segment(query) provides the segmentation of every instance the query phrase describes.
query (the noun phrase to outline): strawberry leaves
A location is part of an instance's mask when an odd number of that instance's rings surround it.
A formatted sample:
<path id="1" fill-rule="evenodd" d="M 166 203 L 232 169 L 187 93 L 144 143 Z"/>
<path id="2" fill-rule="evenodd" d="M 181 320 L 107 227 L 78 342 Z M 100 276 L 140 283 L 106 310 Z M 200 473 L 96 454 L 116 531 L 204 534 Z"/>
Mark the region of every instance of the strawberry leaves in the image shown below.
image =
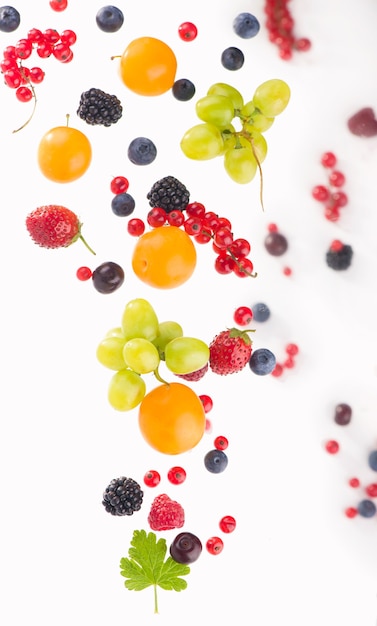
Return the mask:
<path id="1" fill-rule="evenodd" d="M 152 531 L 147 534 L 145 530 L 135 530 L 128 553 L 128 558 L 121 558 L 120 565 L 121 570 L 120 574 L 126 578 L 124 584 L 127 589 L 135 591 L 140 591 L 145 589 L 150 586 L 154 586 L 154 612 L 158 614 L 157 588 L 158 586 L 165 590 L 183 591 L 187 586 L 187 582 L 180 577 L 190 573 L 190 568 L 186 565 L 178 563 L 170 556 L 165 560 L 167 549 L 166 540 L 162 538 L 157 540 L 156 536 Z"/>

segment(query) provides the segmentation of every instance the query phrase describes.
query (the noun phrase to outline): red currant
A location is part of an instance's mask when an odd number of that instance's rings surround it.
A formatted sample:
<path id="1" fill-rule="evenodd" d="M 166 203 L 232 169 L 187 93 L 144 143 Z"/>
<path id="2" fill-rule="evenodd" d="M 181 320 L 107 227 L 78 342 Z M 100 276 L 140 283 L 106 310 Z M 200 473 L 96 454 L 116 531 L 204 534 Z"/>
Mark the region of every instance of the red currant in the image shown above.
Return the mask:
<path id="1" fill-rule="evenodd" d="M 24 39 L 20 39 L 16 44 L 15 48 L 17 57 L 23 60 L 29 58 L 32 52 L 32 45 L 31 41 L 25 38 Z"/>
<path id="2" fill-rule="evenodd" d="M 212 425 L 211 421 L 207 418 L 206 417 L 205 424 L 205 431 L 207 434 L 211 432 L 212 430 Z"/>
<path id="3" fill-rule="evenodd" d="M 329 191 L 325 186 L 321 185 L 316 185 L 312 190 L 312 197 L 316 200 L 320 202 L 324 202 L 328 200 L 330 196 L 330 192 Z"/>
<path id="4" fill-rule="evenodd" d="M 328 453 L 330 454 L 334 454 L 338 453 L 339 449 L 339 444 L 337 441 L 333 440 L 328 440 L 325 444 L 325 448 Z"/>
<path id="5" fill-rule="evenodd" d="M 225 533 L 229 534 L 230 533 L 234 531 L 236 527 L 236 521 L 234 517 L 229 515 L 228 515 L 221 517 L 219 524 L 220 529 Z"/>
<path id="6" fill-rule="evenodd" d="M 285 276 L 289 276 L 292 275 L 292 269 L 290 267 L 286 266 L 283 269 L 283 273 Z"/>
<path id="7" fill-rule="evenodd" d="M 224 450 L 228 448 L 229 443 L 227 438 L 223 436 L 217 436 L 214 441 L 214 447 L 219 450 Z"/>
<path id="8" fill-rule="evenodd" d="M 299 38 L 295 40 L 294 47 L 299 51 L 307 51 L 311 49 L 311 41 L 307 38 Z"/>
<path id="9" fill-rule="evenodd" d="M 55 44 L 60 40 L 60 34 L 56 31 L 58 30 L 50 28 L 43 31 L 43 36 L 45 40 L 54 45 Z"/>
<path id="10" fill-rule="evenodd" d="M 34 67 L 30 69 L 30 79 L 33 83 L 37 84 L 41 83 L 44 79 L 45 75 L 45 72 L 39 67 Z"/>
<path id="11" fill-rule="evenodd" d="M 275 377 L 279 377 L 282 375 L 283 371 L 283 367 L 280 363 L 276 363 L 275 367 L 271 373 L 271 375 Z"/>
<path id="12" fill-rule="evenodd" d="M 339 240 L 333 240 L 330 246 L 330 250 L 333 252 L 338 252 L 342 250 L 344 244 Z"/>
<path id="13" fill-rule="evenodd" d="M 4 59 L 8 59 L 15 60 L 17 59 L 16 49 L 15 46 L 7 46 L 4 51 L 3 54 Z"/>
<path id="14" fill-rule="evenodd" d="M 337 161 L 337 159 L 334 153 L 332 152 L 324 152 L 321 158 L 321 163 L 324 167 L 328 168 L 332 168 L 336 165 Z"/>
<path id="15" fill-rule="evenodd" d="M 330 175 L 329 178 L 329 183 L 333 186 L 338 188 L 343 186 L 345 182 L 345 176 L 342 172 L 333 170 Z"/>
<path id="16" fill-rule="evenodd" d="M 185 217 L 182 211 L 176 210 L 174 210 L 167 214 L 167 220 L 169 224 L 170 225 L 178 227 L 182 226 L 185 220 Z"/>
<path id="17" fill-rule="evenodd" d="M 76 272 L 76 277 L 81 281 L 85 281 L 89 280 L 92 276 L 92 271 L 89 267 L 85 266 L 81 266 Z"/>
<path id="18" fill-rule="evenodd" d="M 206 543 L 206 548 L 208 552 L 212 555 L 216 555 L 221 553 L 223 549 L 224 545 L 223 541 L 220 537 L 214 536 L 208 539 Z"/>
<path id="19" fill-rule="evenodd" d="M 68 4 L 68 0 L 50 0 L 49 4 L 52 10 L 59 12 L 63 11 L 67 8 Z"/>
<path id="20" fill-rule="evenodd" d="M 294 357 L 288 357 L 284 362 L 283 364 L 284 368 L 291 369 L 295 366 L 295 362 L 293 358 Z"/>
<path id="21" fill-rule="evenodd" d="M 340 213 L 338 207 L 337 207 L 333 205 L 332 206 L 328 206 L 325 208 L 324 215 L 327 220 L 333 222 L 337 222 L 340 217 Z"/>
<path id="22" fill-rule="evenodd" d="M 213 407 L 213 401 L 211 397 L 205 394 L 201 394 L 200 396 L 199 394 L 199 398 L 202 403 L 203 407 L 205 413 L 208 413 Z"/>
<path id="23" fill-rule="evenodd" d="M 204 217 L 206 210 L 204 205 L 198 202 L 194 202 L 188 204 L 185 209 L 187 214 L 190 216 L 200 217 Z"/>
<path id="24" fill-rule="evenodd" d="M 184 222 L 183 227 L 187 234 L 192 235 L 196 235 L 200 233 L 203 225 L 203 221 L 201 218 L 192 216 L 193 217 L 188 217 Z"/>
<path id="25" fill-rule="evenodd" d="M 349 480 L 348 482 L 350 487 L 354 488 L 358 488 L 360 485 L 360 480 L 358 478 L 354 477 L 350 479 Z"/>
<path id="26" fill-rule="evenodd" d="M 377 483 L 372 483 L 366 486 L 365 490 L 368 496 L 372 498 L 376 498 L 377 496 Z"/>
<path id="27" fill-rule="evenodd" d="M 37 55 L 41 58 L 47 58 L 51 56 L 53 49 L 53 44 L 45 39 L 42 40 L 42 41 L 37 44 L 37 48 L 36 49 Z"/>
<path id="28" fill-rule="evenodd" d="M 110 188 L 112 193 L 116 195 L 118 194 L 127 192 L 127 191 L 129 187 L 129 182 L 127 178 L 123 176 L 117 176 L 112 179 L 112 180 L 110 184 Z"/>
<path id="29" fill-rule="evenodd" d="M 215 231 L 219 226 L 220 222 L 219 221 L 219 217 L 216 213 L 209 211 L 211 212 L 206 212 L 204 215 L 203 221 L 205 226 L 208 226 L 211 230 Z"/>
<path id="30" fill-rule="evenodd" d="M 17 99 L 21 102 L 29 102 L 33 97 L 33 93 L 31 89 L 27 87 L 24 86 L 20 86 L 20 87 L 16 89 L 16 95 Z"/>
<path id="31" fill-rule="evenodd" d="M 193 41 L 197 36 L 197 32 L 198 34 L 197 28 L 193 23 L 189 22 L 183 22 L 178 28 L 178 33 L 180 38 L 185 41 Z"/>
<path id="32" fill-rule="evenodd" d="M 36 28 L 33 28 L 28 31 L 27 35 L 27 39 L 32 43 L 39 43 L 43 38 L 43 36 L 42 31 Z"/>
<path id="33" fill-rule="evenodd" d="M 169 470 L 167 475 L 168 479 L 172 484 L 177 485 L 182 484 L 186 479 L 186 472 L 182 467 L 178 466 L 174 466 Z"/>
<path id="34" fill-rule="evenodd" d="M 201 244 L 205 244 L 209 242 L 212 238 L 211 235 L 204 231 L 203 231 L 197 235 L 194 235 L 194 239 L 197 243 Z"/>
<path id="35" fill-rule="evenodd" d="M 65 29 L 60 35 L 60 40 L 64 43 L 69 44 L 67 45 L 72 46 L 77 40 L 77 36 L 76 34 L 73 30 L 69 29 Z"/>
<path id="36" fill-rule="evenodd" d="M 160 483 L 161 477 L 159 473 L 155 470 L 148 470 L 150 471 L 146 472 L 143 479 L 146 486 L 151 487 L 155 487 Z"/>
<path id="37" fill-rule="evenodd" d="M 276 224 L 274 223 L 270 223 L 267 225 L 267 229 L 269 233 L 278 232 L 278 228 Z"/>
<path id="38" fill-rule="evenodd" d="M 221 247 L 226 248 L 230 246 L 233 242 L 233 235 L 231 231 L 227 228 L 225 228 L 221 227 L 216 230 L 214 234 L 214 243 L 221 248 Z"/>
<path id="39" fill-rule="evenodd" d="M 11 59 L 5 58 L 0 63 L 0 69 L 2 73 L 3 73 L 9 70 L 18 70 L 18 65 L 15 59 Z"/>
<path id="40" fill-rule="evenodd" d="M 336 192 L 334 192 L 331 197 L 332 205 L 338 208 L 342 208 L 348 204 L 348 197 L 344 192 L 340 191 Z"/>
<path id="41" fill-rule="evenodd" d="M 69 46 L 66 43 L 60 42 L 54 45 L 52 53 L 55 58 L 59 61 L 63 63 L 66 63 L 71 61 L 73 57 L 73 53 Z"/>
<path id="42" fill-rule="evenodd" d="M 153 228 L 160 227 L 162 227 L 166 222 L 167 213 L 166 212 L 163 208 L 159 207 L 154 207 L 148 212 L 147 219 L 148 224 Z"/>
<path id="43" fill-rule="evenodd" d="M 235 264 L 234 260 L 228 255 L 218 255 L 215 260 L 215 262 L 214 266 L 217 273 L 225 275 L 228 274 L 232 273 L 234 268 Z"/>
<path id="44" fill-rule="evenodd" d="M 252 309 L 248 307 L 244 306 L 241 306 L 236 309 L 234 313 L 233 318 L 236 324 L 240 326 L 246 326 L 251 322 L 253 315 Z"/>
<path id="45" fill-rule="evenodd" d="M 128 233 L 133 236 L 140 236 L 144 233 L 145 229 L 145 225 L 143 221 L 141 219 L 137 218 L 133 218 L 128 221 L 127 228 Z"/>
<path id="46" fill-rule="evenodd" d="M 248 256 L 251 250 L 250 243 L 246 239 L 242 238 L 236 238 L 229 247 L 229 251 L 232 255 L 238 259 Z"/>
<path id="47" fill-rule="evenodd" d="M 357 516 L 358 512 L 356 508 L 354 507 L 348 507 L 345 511 L 345 515 L 349 518 L 353 518 Z"/>
<path id="48" fill-rule="evenodd" d="M 253 263 L 247 258 L 243 257 L 243 258 L 238 259 L 237 263 L 234 263 L 233 272 L 236 276 L 243 278 L 252 275 L 253 269 Z"/>
<path id="49" fill-rule="evenodd" d="M 232 226 L 230 221 L 228 218 L 224 217 L 219 217 L 218 220 L 219 224 L 219 228 L 226 228 L 230 230 L 232 230 Z"/>
<path id="50" fill-rule="evenodd" d="M 14 89 L 17 89 L 22 83 L 22 76 L 19 70 L 15 70 L 8 70 L 3 74 L 3 78 L 6 85 Z"/>
<path id="51" fill-rule="evenodd" d="M 298 345 L 294 343 L 290 343 L 286 345 L 285 350 L 288 355 L 293 356 L 297 355 L 299 351 Z"/>

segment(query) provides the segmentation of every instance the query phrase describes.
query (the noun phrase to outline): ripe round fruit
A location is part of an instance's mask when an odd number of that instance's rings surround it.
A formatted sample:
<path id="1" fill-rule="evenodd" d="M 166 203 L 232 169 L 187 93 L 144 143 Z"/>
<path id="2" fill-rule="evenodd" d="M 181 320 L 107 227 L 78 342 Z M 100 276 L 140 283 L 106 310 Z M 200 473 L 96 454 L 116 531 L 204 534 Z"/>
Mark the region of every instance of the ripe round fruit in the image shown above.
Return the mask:
<path id="1" fill-rule="evenodd" d="M 190 564 L 196 561 L 202 553 L 202 544 L 199 538 L 192 533 L 185 531 L 177 535 L 170 546 L 170 555 L 176 562 L 184 564 Z"/>
<path id="2" fill-rule="evenodd" d="M 174 83 L 177 67 L 177 62 L 176 57 L 172 49 L 165 43 L 157 38 L 149 37 L 140 37 L 130 42 L 122 54 L 120 64 L 120 73 L 123 83 L 132 91 L 140 95 L 149 96 L 161 95 L 171 89 Z"/>
<path id="3" fill-rule="evenodd" d="M 169 384 L 163 384 L 155 388 L 144 397 L 139 407 L 138 423 L 142 435 L 150 446 L 161 453 L 173 455 L 182 453 L 193 449 L 203 437 L 205 430 L 205 415 L 202 403 L 194 391 L 185 384 L 173 382 Z"/>
<path id="4" fill-rule="evenodd" d="M 47 178 L 54 182 L 64 183 L 71 182 L 79 178 L 86 172 L 90 165 L 92 158 L 92 147 L 86 135 L 77 129 L 66 126 L 59 126 L 51 129 L 42 137 L 38 147 L 37 158 L 40 169 Z"/>
<path id="5" fill-rule="evenodd" d="M 148 231 L 141 235 L 137 241 L 132 256 L 132 268 L 138 278 L 150 286 L 162 289 L 169 289 L 177 287 L 186 282 L 192 275 L 195 269 L 197 257 L 195 247 L 189 235 L 182 229 L 169 225 Z"/>

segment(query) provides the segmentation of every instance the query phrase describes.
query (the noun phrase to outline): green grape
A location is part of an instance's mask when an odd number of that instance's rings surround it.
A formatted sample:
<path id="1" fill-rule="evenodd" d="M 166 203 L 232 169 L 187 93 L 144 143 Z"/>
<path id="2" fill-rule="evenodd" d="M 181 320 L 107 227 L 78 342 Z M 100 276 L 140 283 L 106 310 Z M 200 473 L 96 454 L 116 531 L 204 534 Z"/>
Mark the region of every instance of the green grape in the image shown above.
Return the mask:
<path id="1" fill-rule="evenodd" d="M 179 337 L 167 343 L 165 350 L 165 360 L 167 368 L 175 374 L 187 374 L 202 368 L 209 361 L 209 348 L 206 343 L 199 339 L 188 337 Z"/>
<path id="2" fill-rule="evenodd" d="M 123 349 L 125 342 L 124 337 L 114 336 L 107 336 L 97 345 L 96 356 L 98 361 L 104 366 L 110 369 L 118 371 L 126 368 L 126 364 L 123 355 Z"/>
<path id="3" fill-rule="evenodd" d="M 153 341 L 153 343 L 156 347 L 160 355 L 160 359 L 165 360 L 165 348 L 168 343 L 175 338 L 183 336 L 183 330 L 181 326 L 177 322 L 173 321 L 165 321 L 159 323 L 158 332 L 158 336 Z"/>
<path id="4" fill-rule="evenodd" d="M 235 116 L 234 112 L 234 108 L 232 100 L 225 96 L 221 95 L 211 95 L 200 98 L 196 103 L 196 114 L 202 121 L 211 123 L 217 126 L 225 126 L 231 122 Z"/>
<path id="5" fill-rule="evenodd" d="M 160 361 L 159 353 L 155 345 L 149 341 L 143 338 L 133 338 L 126 342 L 123 349 L 123 355 L 126 365 L 138 374 L 146 374 L 156 370 Z"/>
<path id="6" fill-rule="evenodd" d="M 243 97 L 239 91 L 235 88 L 228 84 L 219 82 L 212 85 L 207 91 L 207 95 L 220 95 L 225 96 L 231 99 L 233 103 L 233 107 L 236 111 L 240 110 L 243 106 Z"/>
<path id="7" fill-rule="evenodd" d="M 186 132 L 181 140 L 180 145 L 183 152 L 188 158 L 196 160 L 206 160 L 214 158 L 218 156 L 222 153 L 224 144 L 221 131 L 217 126 L 207 123 L 202 123 L 192 127 Z"/>
<path id="8" fill-rule="evenodd" d="M 258 109 L 267 117 L 275 117 L 284 111 L 289 102 L 291 93 L 290 88 L 285 81 L 278 79 L 270 79 L 259 85 L 254 94 L 252 99 L 254 106 Z"/>
<path id="9" fill-rule="evenodd" d="M 241 147 L 233 148 L 226 151 L 224 155 L 224 167 L 229 176 L 236 182 L 242 184 L 249 183 L 255 176 L 258 167 L 257 162 L 253 154 L 251 147 L 241 145 Z"/>
<path id="10" fill-rule="evenodd" d="M 239 138 L 241 145 L 252 148 L 254 155 L 259 162 L 262 163 L 266 157 L 267 153 L 267 143 L 263 135 L 254 129 L 254 127 L 248 125 L 244 125 L 244 130 L 248 136 L 240 136 Z"/>
<path id="11" fill-rule="evenodd" d="M 144 398 L 146 391 L 146 386 L 145 382 L 140 375 L 133 371 L 128 369 L 125 369 L 114 374 L 110 381 L 108 389 L 108 401 L 113 408 L 119 411 L 128 411 L 138 406 Z"/>
<path id="12" fill-rule="evenodd" d="M 148 341 L 152 341 L 158 336 L 158 318 L 151 304 L 146 300 L 142 298 L 137 298 L 128 302 L 124 310 L 121 322 L 122 328 L 124 335 L 125 341 L 137 337 L 147 339 Z"/>
<path id="13" fill-rule="evenodd" d="M 261 113 L 258 109 L 256 109 L 253 101 L 250 101 L 243 106 L 240 112 L 240 116 L 243 121 L 248 124 L 252 126 L 259 132 L 263 132 L 269 129 L 272 125 L 274 121 L 275 117 L 267 117 Z"/>
<path id="14" fill-rule="evenodd" d="M 107 333 L 106 332 L 106 337 L 119 337 L 124 339 L 124 335 L 123 331 L 121 327 L 116 327 L 109 329 Z"/>

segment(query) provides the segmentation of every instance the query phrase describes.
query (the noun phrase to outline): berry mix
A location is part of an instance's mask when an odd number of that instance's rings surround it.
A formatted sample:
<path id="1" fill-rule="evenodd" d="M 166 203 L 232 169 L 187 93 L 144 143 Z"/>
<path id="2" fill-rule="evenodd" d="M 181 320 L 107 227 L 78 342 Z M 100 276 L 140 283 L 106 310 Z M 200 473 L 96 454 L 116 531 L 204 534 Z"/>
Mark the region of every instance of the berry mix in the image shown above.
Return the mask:
<path id="1" fill-rule="evenodd" d="M 278 62 L 295 62 L 296 53 L 306 52 L 307 59 L 316 43 L 301 35 L 288 1 L 266 0 L 260 18 L 247 11 L 237 13 L 230 25 L 230 43 L 219 54 L 219 76 L 207 80 L 204 95 L 197 87 L 194 76 L 180 76 L 179 55 L 200 41 L 202 26 L 189 20 L 179 23 L 168 44 L 157 35 L 131 38 L 125 8 L 109 5 L 96 9 L 91 17 L 101 38 L 114 38 L 117 49 L 122 31 L 128 41 L 122 54 L 111 56 L 111 67 L 118 66 L 119 91 L 115 94 L 102 87 L 100 74 L 96 85 L 86 85 L 83 76 L 70 113 L 38 139 L 34 157 L 40 174 L 52 190 L 49 204 L 45 198 L 25 212 L 24 225 L 29 241 L 51 257 L 46 262 L 54 264 L 53 253 L 67 254 L 72 245 L 82 260 L 71 277 L 85 294 L 85 283 L 92 285 L 90 296 L 119 304 L 117 317 L 111 317 L 97 340 L 94 359 L 108 375 L 104 389 L 94 388 L 99 404 L 104 398 L 114 418 L 129 415 L 135 420 L 143 449 L 144 470 L 135 472 L 128 464 L 125 452 L 118 476 L 105 475 L 99 501 L 110 516 L 125 519 L 123 531 L 129 545 L 126 556 L 124 542 L 120 547 L 120 572 L 127 590 L 139 591 L 154 586 L 154 613 L 159 613 L 157 589 L 181 591 L 188 587 L 187 575 L 200 573 L 200 562 L 231 549 L 231 534 L 243 523 L 224 499 L 210 515 L 216 521 L 211 534 L 191 526 L 187 490 L 196 490 L 187 453 L 198 454 L 203 477 L 218 485 L 239 459 L 228 433 L 217 427 L 219 406 L 213 392 L 215 379 L 231 391 L 241 377 L 246 386 L 290 384 L 306 355 L 302 340 L 268 333 L 279 313 L 256 293 L 266 279 L 262 254 L 284 259 L 295 245 L 268 216 L 258 254 L 249 227 L 240 233 L 236 211 L 251 207 L 235 207 L 227 212 L 211 202 L 211 194 L 198 198 L 192 168 L 184 178 L 172 159 L 168 170 L 155 174 L 164 145 L 128 117 L 127 92 L 149 101 L 152 116 L 154 100 L 169 97 L 178 106 L 194 108 L 191 128 L 173 127 L 180 155 L 204 176 L 210 161 L 216 179 L 208 177 L 209 185 L 221 185 L 221 169 L 239 197 L 240 189 L 257 188 L 257 210 L 264 214 L 269 183 L 263 176 L 268 145 L 264 134 L 275 124 L 284 125 L 284 112 L 289 110 L 291 91 L 289 81 L 277 76 L 253 85 L 251 93 L 241 93 L 233 76 L 247 68 L 249 48 L 262 36 L 278 48 Z M 66 82 L 74 81 L 75 49 L 79 51 L 80 33 L 73 28 L 36 28 L 23 24 L 22 7 L 0 6 L 0 33 L 8 37 L 0 65 L 5 90 L 11 89 L 19 102 L 32 107 L 18 128 L 8 130 L 19 140 L 32 128 L 48 82 L 50 56 L 68 67 Z M 116 171 L 90 183 L 108 191 L 108 204 L 101 218 L 110 220 L 130 254 L 129 265 L 126 256 L 100 258 L 103 242 L 86 240 L 91 231 L 90 212 L 82 221 L 79 209 L 57 200 L 60 190 L 87 180 L 96 157 L 97 133 L 111 136 L 110 144 L 118 140 L 118 129 L 130 131 L 124 143 L 124 160 Z M 328 150 L 318 156 L 327 178 L 307 191 L 322 206 L 330 242 L 317 257 L 333 279 L 352 271 L 354 251 L 351 232 L 334 231 L 350 201 L 344 189 L 346 178 L 335 152 Z M 222 326 L 212 317 L 210 333 L 197 336 L 196 311 L 192 311 L 193 329 L 159 310 L 158 299 L 173 297 L 179 305 L 181 293 L 205 263 L 207 275 L 223 280 L 223 305 L 229 323 Z M 343 509 L 346 518 L 376 518 L 377 482 L 354 475 L 347 478 L 349 488 L 360 494 Z M 344 124 L 348 133 L 357 138 L 373 138 L 377 133 L 373 108 L 365 107 L 350 115 Z M 45 20 L 61 24 L 60 16 L 68 15 L 74 0 L 47 1 Z M 333 423 L 346 431 L 353 413 L 350 403 L 335 404 Z M 343 448 L 339 437 L 329 437 L 323 441 L 324 452 L 341 459 Z M 377 471 L 377 448 L 372 446 L 365 456 L 363 474 Z M 127 289 L 130 273 L 144 291 L 132 298 Z M 295 274 L 289 265 L 282 265 L 283 282 L 294 284 Z M 206 287 L 200 297 L 200 316 L 208 315 Z M 244 285 L 243 295 L 233 307 L 232 285 L 238 295 Z M 209 250 L 213 253 L 211 263 L 203 253 Z"/>

